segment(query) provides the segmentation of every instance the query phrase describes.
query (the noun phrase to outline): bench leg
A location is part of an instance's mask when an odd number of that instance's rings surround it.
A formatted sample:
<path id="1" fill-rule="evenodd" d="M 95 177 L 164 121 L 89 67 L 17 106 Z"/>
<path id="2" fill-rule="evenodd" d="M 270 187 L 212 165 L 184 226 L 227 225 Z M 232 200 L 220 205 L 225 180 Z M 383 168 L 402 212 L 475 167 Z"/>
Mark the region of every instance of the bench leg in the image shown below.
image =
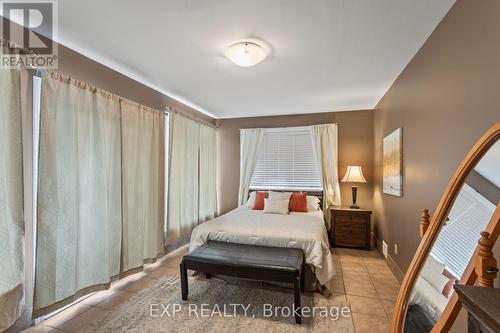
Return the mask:
<path id="1" fill-rule="evenodd" d="M 301 280 L 300 276 L 299 276 L 295 278 L 294 283 L 294 300 L 295 316 L 295 320 L 297 324 L 301 324 L 301 315 L 300 317 L 301 311 Z"/>
<path id="2" fill-rule="evenodd" d="M 304 292 L 305 290 L 305 285 L 304 287 L 305 281 L 305 264 L 303 264 L 300 273 L 300 284 L 301 292 Z"/>
<path id="3" fill-rule="evenodd" d="M 182 300 L 187 300 L 188 296 L 188 285 L 187 270 L 186 266 L 182 261 L 180 265 L 181 285 L 181 290 Z"/>
<path id="4" fill-rule="evenodd" d="M 207 279 L 211 279 L 212 275 L 211 277 L 211 273 L 207 273 L 205 274 L 206 278 Z"/>

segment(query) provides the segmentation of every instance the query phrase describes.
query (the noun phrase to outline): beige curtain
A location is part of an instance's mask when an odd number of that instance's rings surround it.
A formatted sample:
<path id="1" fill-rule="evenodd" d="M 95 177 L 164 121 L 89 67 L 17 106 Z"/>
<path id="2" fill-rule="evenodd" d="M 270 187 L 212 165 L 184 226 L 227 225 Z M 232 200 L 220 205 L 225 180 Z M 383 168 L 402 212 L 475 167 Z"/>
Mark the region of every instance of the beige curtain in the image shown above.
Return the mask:
<path id="1" fill-rule="evenodd" d="M 215 128 L 203 124 L 199 124 L 200 128 L 199 137 L 199 184 L 199 221 L 202 222 L 214 218 L 217 210 L 216 169 L 217 158 L 216 151 L 216 132 Z"/>
<path id="2" fill-rule="evenodd" d="M 170 135 L 169 182 L 167 230 L 166 236 L 167 242 L 173 244 L 188 239 L 193 228 L 200 223 L 211 219 L 215 216 L 217 209 L 216 166 L 217 162 L 216 149 L 216 129 L 183 116 L 176 112 L 172 112 L 169 116 L 170 120 Z"/>
<path id="3" fill-rule="evenodd" d="M 258 147 L 260 147 L 263 139 L 263 129 L 240 129 L 240 175 L 238 199 L 238 206 L 241 206 L 245 204 L 248 198 L 251 179 L 255 168 L 258 151 Z"/>
<path id="4" fill-rule="evenodd" d="M 340 188 L 338 178 L 338 128 L 337 124 L 324 124 L 320 125 L 315 125 L 311 126 L 312 141 L 317 163 L 321 178 L 324 193 L 323 208 L 325 209 L 331 206 L 340 206 L 341 204 Z"/>
<path id="5" fill-rule="evenodd" d="M 56 75 L 44 73 L 42 85 L 41 108 L 38 209 L 38 224 L 34 316 L 46 314 L 90 291 L 108 287 L 111 277 L 119 274 L 120 258 L 122 212 L 121 199 L 121 167 L 120 104 L 118 99 L 110 95 L 80 83 L 70 82 Z"/>
<path id="6" fill-rule="evenodd" d="M 191 230 L 199 223 L 199 176 L 198 172 L 199 146 L 199 127 L 198 123 L 175 112 L 169 114 L 170 128 L 170 156 L 169 179 L 168 209 L 167 230 L 167 242 L 173 243 L 184 240 L 190 236 Z"/>
<path id="7" fill-rule="evenodd" d="M 20 69 L 6 69 L 0 68 L 0 331 L 5 330 L 15 322 L 21 314 L 24 288 L 24 260 L 23 256 L 24 242 L 22 157 L 21 110 L 20 79 Z M 0 41 L 0 54 L 5 53 L 7 46 L 4 42 Z"/>
<path id="8" fill-rule="evenodd" d="M 163 201 L 164 178 L 163 157 L 163 113 L 135 104 L 125 101 L 121 101 L 122 119 L 122 160 L 123 194 L 123 227 L 122 266 L 123 271 L 141 267 L 145 261 L 155 258 L 163 252 L 163 234 L 164 230 Z"/>

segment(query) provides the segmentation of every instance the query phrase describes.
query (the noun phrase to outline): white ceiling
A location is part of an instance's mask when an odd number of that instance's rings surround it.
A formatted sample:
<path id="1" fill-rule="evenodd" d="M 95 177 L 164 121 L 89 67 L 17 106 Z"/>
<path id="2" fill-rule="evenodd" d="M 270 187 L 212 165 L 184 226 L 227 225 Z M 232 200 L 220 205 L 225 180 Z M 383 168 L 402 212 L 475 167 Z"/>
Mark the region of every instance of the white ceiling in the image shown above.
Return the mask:
<path id="1" fill-rule="evenodd" d="M 59 2 L 59 42 L 91 58 L 217 118 L 323 112 L 373 108 L 431 33 L 452 5 L 454 0 L 215 0 L 89 0 L 83 1 L 65 0 Z M 227 61 L 223 55 L 226 47 L 237 41 L 249 37 L 260 38 L 271 45 L 273 52 L 270 58 L 252 68 L 241 68 Z"/>

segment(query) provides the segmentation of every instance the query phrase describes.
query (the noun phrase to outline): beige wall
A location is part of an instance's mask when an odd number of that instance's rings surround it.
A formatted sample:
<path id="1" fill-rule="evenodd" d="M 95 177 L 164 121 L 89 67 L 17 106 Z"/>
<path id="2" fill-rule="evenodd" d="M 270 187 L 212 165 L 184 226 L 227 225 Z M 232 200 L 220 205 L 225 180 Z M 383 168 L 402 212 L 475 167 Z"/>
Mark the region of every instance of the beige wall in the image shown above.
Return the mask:
<path id="1" fill-rule="evenodd" d="M 246 118 L 226 119 L 218 120 L 219 127 L 217 136 L 218 152 L 218 193 L 219 213 L 223 214 L 237 207 L 237 201 L 239 185 L 239 168 L 240 164 L 239 157 L 239 129 L 246 128 L 288 127 L 337 122 L 339 127 L 339 177 L 342 177 L 348 164 L 354 164 L 361 165 L 368 184 L 360 184 L 358 192 L 358 203 L 364 208 L 371 208 L 372 177 L 373 115 L 371 110 L 366 111 L 336 112 L 315 114 Z M 351 189 L 349 184 L 341 184 L 341 196 L 344 204 L 348 204 L 351 200 Z"/>
<path id="2" fill-rule="evenodd" d="M 402 270 L 406 270 L 419 242 L 418 231 L 421 209 L 427 208 L 434 211 L 440 198 L 452 175 L 469 150 L 488 128 L 500 120 L 500 0 L 458 0 L 377 106 L 374 112 L 374 174 L 375 178 L 373 203 L 376 213 L 376 232 L 379 240 L 383 239 L 389 243 L 390 254 Z M 389 196 L 382 193 L 382 138 L 398 127 L 403 127 L 404 179 L 404 194 L 402 198 Z M 398 244 L 399 254 L 394 253 L 394 244 Z"/>

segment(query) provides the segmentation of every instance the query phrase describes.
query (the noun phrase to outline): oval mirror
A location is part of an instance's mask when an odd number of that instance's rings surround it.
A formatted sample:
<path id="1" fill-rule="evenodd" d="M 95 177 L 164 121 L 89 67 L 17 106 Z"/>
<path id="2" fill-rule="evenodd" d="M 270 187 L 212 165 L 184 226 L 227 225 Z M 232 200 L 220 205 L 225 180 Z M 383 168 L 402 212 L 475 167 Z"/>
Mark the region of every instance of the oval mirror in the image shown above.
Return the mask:
<path id="1" fill-rule="evenodd" d="M 491 229 L 498 221 L 493 221 L 492 217 L 500 205 L 500 128 L 498 123 L 480 140 L 462 163 L 443 196 L 435 214 L 424 236 L 402 284 L 395 310 L 393 325 L 393 332 L 404 333 L 441 331 L 449 329 L 457 314 L 460 306 L 452 285 L 458 281 L 462 284 L 471 284 L 475 278 L 472 260 L 482 231 Z"/>

